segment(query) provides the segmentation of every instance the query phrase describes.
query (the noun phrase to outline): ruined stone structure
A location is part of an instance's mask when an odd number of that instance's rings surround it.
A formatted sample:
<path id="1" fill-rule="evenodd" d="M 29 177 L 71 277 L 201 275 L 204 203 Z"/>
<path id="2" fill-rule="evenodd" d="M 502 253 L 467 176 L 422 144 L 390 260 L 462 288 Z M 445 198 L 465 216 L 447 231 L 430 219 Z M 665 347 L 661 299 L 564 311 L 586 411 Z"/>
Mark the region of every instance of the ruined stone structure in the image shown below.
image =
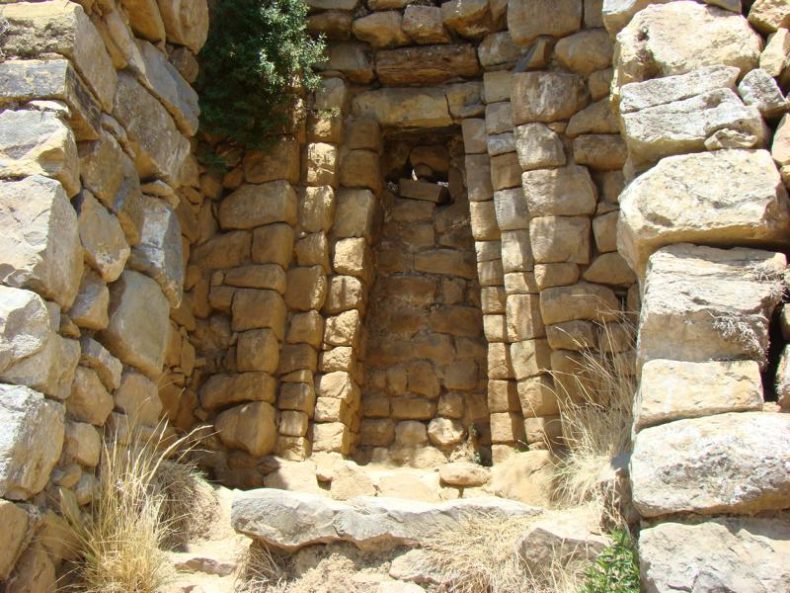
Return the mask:
<path id="1" fill-rule="evenodd" d="M 556 393 L 574 394 L 581 349 L 597 347 L 602 330 L 617 333 L 623 312 L 641 310 L 635 374 L 640 377 L 630 469 L 634 506 L 643 520 L 640 554 L 646 591 L 787 591 L 790 417 L 790 326 L 783 300 L 790 228 L 790 123 L 785 95 L 790 84 L 790 8 L 786 1 L 463 0 L 415 4 L 401 0 L 310 0 L 309 30 L 329 38 L 321 88 L 306 100 L 292 131 L 267 152 L 241 152 L 217 139 L 198 138 L 197 53 L 207 37 L 208 9 L 201 0 L 49 0 L 0 4 L 3 27 L 0 91 L 0 525 L 6 526 L 0 557 L 0 581 L 11 591 L 46 590 L 66 550 L 40 543 L 60 527 L 47 499 L 63 487 L 89 503 L 104 429 L 155 425 L 163 416 L 182 432 L 204 424 L 214 429 L 205 463 L 220 482 L 244 488 L 263 486 L 276 458 L 299 461 L 327 451 L 364 462 L 435 468 L 473 452 L 497 468 L 526 448 L 545 466 L 562 436 Z M 206 143 L 227 162 L 222 172 L 199 165 L 195 155 Z"/>

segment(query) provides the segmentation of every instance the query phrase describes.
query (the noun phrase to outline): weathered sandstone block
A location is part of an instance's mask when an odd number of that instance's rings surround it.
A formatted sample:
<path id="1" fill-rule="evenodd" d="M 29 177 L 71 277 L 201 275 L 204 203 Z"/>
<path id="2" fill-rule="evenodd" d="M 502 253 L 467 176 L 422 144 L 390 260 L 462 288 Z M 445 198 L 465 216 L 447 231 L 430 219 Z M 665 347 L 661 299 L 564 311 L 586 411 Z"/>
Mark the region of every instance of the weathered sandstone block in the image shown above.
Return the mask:
<path id="1" fill-rule="evenodd" d="M 86 261 L 92 268 L 96 270 L 105 282 L 114 282 L 123 271 L 130 254 L 130 249 L 119 221 L 114 215 L 109 212 L 89 192 L 84 191 L 75 202 L 78 213 L 79 232 Z"/>
<path id="2" fill-rule="evenodd" d="M 224 229 L 247 229 L 278 222 L 285 222 L 293 226 L 297 219 L 297 197 L 295 191 L 287 181 L 280 180 L 258 185 L 245 184 L 224 199 L 220 205 L 218 215 L 220 226 Z"/>
<path id="3" fill-rule="evenodd" d="M 785 508 L 790 489 L 790 477 L 785 469 L 790 461 L 790 415 L 755 412 L 723 414 L 696 419 L 679 420 L 668 424 L 644 429 L 637 435 L 630 464 L 630 476 L 632 484 L 634 505 L 644 518 L 676 513 L 696 513 L 708 515 L 722 513 L 750 514 L 765 510 L 777 510 Z"/>
<path id="4" fill-rule="evenodd" d="M 542 122 L 547 123 L 568 119 L 587 105 L 589 98 L 583 78 L 577 74 L 557 72 L 529 72 L 514 74 L 511 101 L 513 108 L 513 121 L 516 125 L 531 122 Z"/>
<path id="5" fill-rule="evenodd" d="M 68 308 L 76 297 L 83 268 L 82 248 L 80 244 L 77 217 L 59 181 L 35 175 L 20 181 L 0 182 L 0 219 L 4 228 L 0 241 L 0 279 L 8 285 L 32 289 Z"/>
<path id="6" fill-rule="evenodd" d="M 445 94 L 441 89 L 382 89 L 362 93 L 356 96 L 352 101 L 354 115 L 371 117 L 379 122 L 382 126 L 427 128 L 443 127 L 452 123 Z"/>
<path id="7" fill-rule="evenodd" d="M 168 41 L 175 44 L 187 46 L 195 55 L 199 52 L 207 38 L 209 22 L 209 12 L 206 0 L 157 0 L 159 10 L 165 29 Z"/>
<path id="8" fill-rule="evenodd" d="M 269 453 L 275 448 L 277 431 L 274 423 L 275 413 L 274 408 L 268 403 L 264 402 L 253 402 L 228 409 L 217 416 L 215 426 L 221 440 L 227 447 L 241 449 L 256 457 L 260 457 Z"/>
<path id="9" fill-rule="evenodd" d="M 557 37 L 563 37 L 580 29 L 581 25 L 583 4 L 581 0 L 510 0 L 508 4 L 507 19 L 508 28 L 516 44 L 522 47 L 526 47 L 539 36 L 546 35 Z"/>
<path id="10" fill-rule="evenodd" d="M 595 211 L 597 200 L 597 190 L 586 168 L 576 165 L 554 169 L 544 169 L 525 172 L 522 176 L 522 186 L 530 217 L 534 217 L 550 215 L 563 216 L 589 215 Z"/>
<path id="11" fill-rule="evenodd" d="M 207 410 L 214 410 L 231 406 L 246 401 L 263 401 L 271 404 L 275 402 L 277 382 L 269 373 L 259 372 L 246 372 L 244 373 L 212 375 L 202 386 L 200 392 L 200 401 L 203 408 Z"/>
<path id="12" fill-rule="evenodd" d="M 379 51 L 376 55 L 376 71 L 382 84 L 393 86 L 416 84 L 427 85 L 439 83 L 461 76 L 473 78 L 479 74 L 480 68 L 474 46 L 466 44 L 456 45 L 436 45 Z"/>

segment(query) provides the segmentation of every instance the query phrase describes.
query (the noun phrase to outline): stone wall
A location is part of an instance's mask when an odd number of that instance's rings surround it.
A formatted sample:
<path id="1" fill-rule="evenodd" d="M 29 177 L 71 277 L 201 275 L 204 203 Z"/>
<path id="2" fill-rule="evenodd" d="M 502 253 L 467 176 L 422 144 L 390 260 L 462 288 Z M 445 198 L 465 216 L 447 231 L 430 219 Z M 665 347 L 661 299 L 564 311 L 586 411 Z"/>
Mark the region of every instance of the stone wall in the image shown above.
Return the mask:
<path id="1" fill-rule="evenodd" d="M 500 462 L 519 449 L 547 447 L 561 439 L 556 389 L 574 392 L 580 349 L 596 346 L 601 323 L 617 323 L 622 309 L 636 306 L 635 277 L 616 250 L 615 229 L 626 151 L 608 101 L 613 43 L 603 26 L 600 3 L 575 1 L 545 8 L 541 3 L 446 2 L 440 6 L 324 1 L 311 4 L 310 29 L 329 37 L 322 90 L 306 100 L 302 120 L 271 154 L 241 153 L 221 144 L 213 148 L 225 157 L 228 171 L 201 174 L 202 204 L 194 209 L 194 238 L 185 286 L 196 319 L 191 337 L 203 364 L 191 378 L 175 372 L 165 402 L 171 419 L 183 428 L 204 420 L 217 427 L 215 471 L 234 483 L 254 486 L 270 469 L 266 454 L 300 460 L 320 450 L 409 464 L 444 459 L 457 444 L 469 440 L 469 423 L 475 423 L 483 456 Z M 422 192 L 416 167 L 411 180 L 404 167 L 416 138 L 440 135 L 454 148 L 456 163 L 446 174 L 450 206 L 433 206 Z M 426 448 L 421 462 L 404 453 L 407 448 L 442 441 L 437 458 Z M 422 301 L 425 315 L 403 311 L 402 300 L 410 293 Z M 550 372 L 567 373 L 568 380 L 555 388 Z M 396 352 L 414 347 L 413 360 Z M 432 216 L 434 230 L 429 238 L 426 223 Z"/>
<path id="2" fill-rule="evenodd" d="M 189 228 L 183 217 L 199 185 L 198 166 L 190 150 L 198 122 L 197 96 L 190 86 L 197 73 L 196 54 L 207 36 L 208 14 L 205 2 L 136 2 L 48 0 L 40 3 L 4 2 L 0 7 L 3 35 L 0 68 L 0 274 L 0 416 L 0 523 L 5 531 L 0 559 L 0 587 L 7 591 L 54 591 L 55 569 L 68 552 L 60 519 L 46 506 L 58 500 L 58 490 L 72 491 L 80 505 L 91 501 L 105 428 L 125 432 L 134 425 L 151 429 L 159 423 L 162 406 L 157 393 L 163 367 L 173 366 L 186 376 L 192 372 L 196 356 L 185 335 L 189 325 L 182 304 L 184 260 L 189 256 Z M 167 354 L 168 345 L 183 342 L 178 358 Z"/>
<path id="3" fill-rule="evenodd" d="M 639 276 L 643 301 L 637 358 L 642 383 L 635 403 L 634 448 L 630 466 L 634 506 L 643 519 L 640 541 L 640 562 L 645 591 L 693 590 L 698 592 L 788 590 L 787 545 L 790 523 L 785 512 L 790 506 L 790 483 L 787 472 L 790 419 L 787 392 L 786 270 L 790 223 L 786 150 L 788 126 L 786 26 L 790 25 L 790 4 L 758 0 L 742 12 L 740 2 L 675 2 L 613 9 L 603 18 L 611 33 L 617 33 L 613 103 L 628 150 L 627 187 L 620 197 L 618 249 Z"/>

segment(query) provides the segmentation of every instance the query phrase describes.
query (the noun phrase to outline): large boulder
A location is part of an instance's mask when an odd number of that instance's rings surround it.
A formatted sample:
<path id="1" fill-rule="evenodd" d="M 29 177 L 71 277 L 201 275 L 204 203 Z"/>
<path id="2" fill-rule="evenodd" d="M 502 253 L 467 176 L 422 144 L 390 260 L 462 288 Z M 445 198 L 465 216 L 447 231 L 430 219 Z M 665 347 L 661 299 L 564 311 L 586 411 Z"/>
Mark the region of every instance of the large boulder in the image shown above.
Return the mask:
<path id="1" fill-rule="evenodd" d="M 76 144 L 73 133 L 59 115 L 50 111 L 14 110 L 9 109 L 0 113 L 0 178 L 17 178 L 37 174 L 55 178 L 60 181 L 69 196 L 74 196 L 79 190 L 79 163 Z"/>
<path id="2" fill-rule="evenodd" d="M 188 47 L 195 55 L 199 52 L 206 40 L 208 34 L 209 18 L 208 4 L 206 0 L 156 0 L 169 42 Z"/>
<path id="3" fill-rule="evenodd" d="M 4 426 L 0 434 L 0 497 L 16 500 L 25 500 L 42 491 L 60 457 L 64 436 L 64 408 L 61 404 L 47 400 L 42 394 L 23 386 L 0 385 L 0 425 Z"/>
<path id="4" fill-rule="evenodd" d="M 508 0 L 507 19 L 508 28 L 515 43 L 522 47 L 526 47 L 541 35 L 548 35 L 556 37 L 562 37 L 581 29 L 583 4 L 582 0 Z"/>
<path id="5" fill-rule="evenodd" d="M 215 426 L 220 439 L 226 447 L 243 450 L 256 457 L 260 457 L 273 451 L 276 443 L 277 433 L 274 408 L 268 403 L 263 401 L 258 401 L 237 406 L 226 410 L 216 417 Z"/>
<path id="6" fill-rule="evenodd" d="M 701 67 L 719 64 L 738 67 L 742 75 L 757 66 L 763 43 L 761 36 L 751 28 L 745 18 L 739 14 L 687 0 L 682 0 L 661 4 L 653 4 L 640 11 L 618 35 L 615 47 L 615 68 L 613 88 L 620 87 L 624 84 L 688 72 Z"/>
<path id="7" fill-rule="evenodd" d="M 124 363 L 138 368 L 152 379 L 158 379 L 163 364 L 169 329 L 169 305 L 157 282 L 135 271 L 127 270 L 121 276 L 111 287 L 110 319 L 108 327 L 100 334 L 101 342 Z"/>
<path id="8" fill-rule="evenodd" d="M 668 157 L 631 183 L 620 196 L 621 211 L 618 226 L 618 250 L 637 273 L 643 275 L 648 256 L 661 246 L 683 242 L 690 242 L 717 245 L 787 246 L 790 242 L 790 201 L 769 153 L 765 151 L 723 150 L 710 153 L 698 153 Z"/>
<path id="9" fill-rule="evenodd" d="M 639 557 L 642 580 L 646 593 L 663 593 L 669 591 L 693 591 L 697 593 L 719 593 L 725 591 L 744 593 L 790 593 L 790 564 L 786 561 L 790 556 L 790 518 L 786 514 L 775 517 L 720 517 L 708 519 L 703 522 L 690 520 L 665 522 L 642 529 L 639 538 Z"/>
<path id="10" fill-rule="evenodd" d="M 719 514 L 753 514 L 761 511 L 785 509 L 790 495 L 790 473 L 786 470 L 790 463 L 790 415 L 758 412 L 720 414 L 703 418 L 681 420 L 642 430 L 636 437 L 630 467 L 634 506 L 644 518 L 678 513 Z"/>
<path id="11" fill-rule="evenodd" d="M 768 343 L 768 322 L 781 296 L 780 276 L 786 263 L 785 255 L 743 248 L 724 250 L 686 244 L 680 244 L 661 249 L 651 257 L 644 285 L 640 323 L 638 358 L 642 362 L 658 358 L 696 362 L 715 360 L 751 359 L 763 364 Z"/>
<path id="12" fill-rule="evenodd" d="M 378 121 L 383 127 L 396 127 L 433 128 L 451 125 L 452 121 L 445 92 L 435 88 L 421 89 L 399 88 L 387 88 L 361 93 L 355 97 L 352 104 L 354 114 L 359 117 L 370 117 Z"/>
<path id="13" fill-rule="evenodd" d="M 753 361 L 724 361 L 688 362 L 656 359 L 645 363 L 642 369 L 640 385 L 634 412 L 636 430 L 653 425 L 683 418 L 701 417 L 725 412 L 760 411 L 763 404 L 762 385 L 759 364 Z"/>
<path id="14" fill-rule="evenodd" d="M 620 110 L 624 138 L 633 164 L 637 166 L 655 162 L 666 156 L 724 148 L 762 148 L 765 144 L 768 131 L 756 106 L 745 106 L 733 89 L 724 87 L 705 91 L 699 94 L 634 111 Z M 691 94 L 692 89 L 687 90 L 685 78 L 697 79 L 697 71 L 693 73 L 660 79 L 663 89 L 670 85 L 668 79 L 672 79 L 681 88 L 669 90 L 668 97 Z M 632 83 L 623 87 L 622 94 L 633 92 L 630 87 L 647 86 L 657 92 L 659 85 L 651 81 L 641 83 Z M 634 90 L 643 97 L 648 91 Z"/>
<path id="15" fill-rule="evenodd" d="M 147 274 L 157 281 L 174 309 L 180 306 L 183 293 L 184 272 L 181 228 L 177 214 L 165 201 L 158 198 L 145 196 L 143 200 L 144 217 L 140 241 L 132 250 L 129 264 L 134 269 Z"/>
<path id="16" fill-rule="evenodd" d="M 47 298 L 55 301 L 65 308 L 70 307 L 77 295 L 83 268 L 83 255 L 79 237 L 77 217 L 62 186 L 58 181 L 37 175 L 18 181 L 0 182 L 0 222 L 4 231 L 0 235 L 0 281 L 8 285 L 35 290 Z"/>
<path id="17" fill-rule="evenodd" d="M 456 528 L 461 517 L 476 514 L 502 518 L 532 516 L 541 511 L 518 502 L 493 498 L 466 499 L 435 503 L 380 497 L 360 497 L 344 502 L 336 501 L 319 494 L 289 492 L 271 489 L 236 492 L 233 503 L 231 520 L 235 530 L 269 546 L 292 552 L 309 545 L 324 543 L 348 542 L 364 550 L 409 546 L 418 546 L 439 530 Z"/>

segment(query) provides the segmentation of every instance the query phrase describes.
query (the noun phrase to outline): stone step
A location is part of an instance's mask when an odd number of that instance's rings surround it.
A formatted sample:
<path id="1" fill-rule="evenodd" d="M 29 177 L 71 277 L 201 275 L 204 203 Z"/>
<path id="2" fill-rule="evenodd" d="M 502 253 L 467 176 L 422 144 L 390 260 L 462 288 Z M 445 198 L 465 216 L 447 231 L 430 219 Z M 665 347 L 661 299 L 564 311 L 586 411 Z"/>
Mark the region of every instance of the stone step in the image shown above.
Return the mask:
<path id="1" fill-rule="evenodd" d="M 359 497 L 346 501 L 338 501 L 320 494 L 287 491 L 274 489 L 258 489 L 234 494 L 231 518 L 232 524 L 236 531 L 272 547 L 292 552 L 309 545 L 326 543 L 349 542 L 361 549 L 387 549 L 398 546 L 418 546 L 432 534 L 442 529 L 453 528 L 463 516 L 484 514 L 493 518 L 527 517 L 540 514 L 542 509 L 514 501 L 490 497 L 463 499 L 434 503 L 382 497 Z"/>

